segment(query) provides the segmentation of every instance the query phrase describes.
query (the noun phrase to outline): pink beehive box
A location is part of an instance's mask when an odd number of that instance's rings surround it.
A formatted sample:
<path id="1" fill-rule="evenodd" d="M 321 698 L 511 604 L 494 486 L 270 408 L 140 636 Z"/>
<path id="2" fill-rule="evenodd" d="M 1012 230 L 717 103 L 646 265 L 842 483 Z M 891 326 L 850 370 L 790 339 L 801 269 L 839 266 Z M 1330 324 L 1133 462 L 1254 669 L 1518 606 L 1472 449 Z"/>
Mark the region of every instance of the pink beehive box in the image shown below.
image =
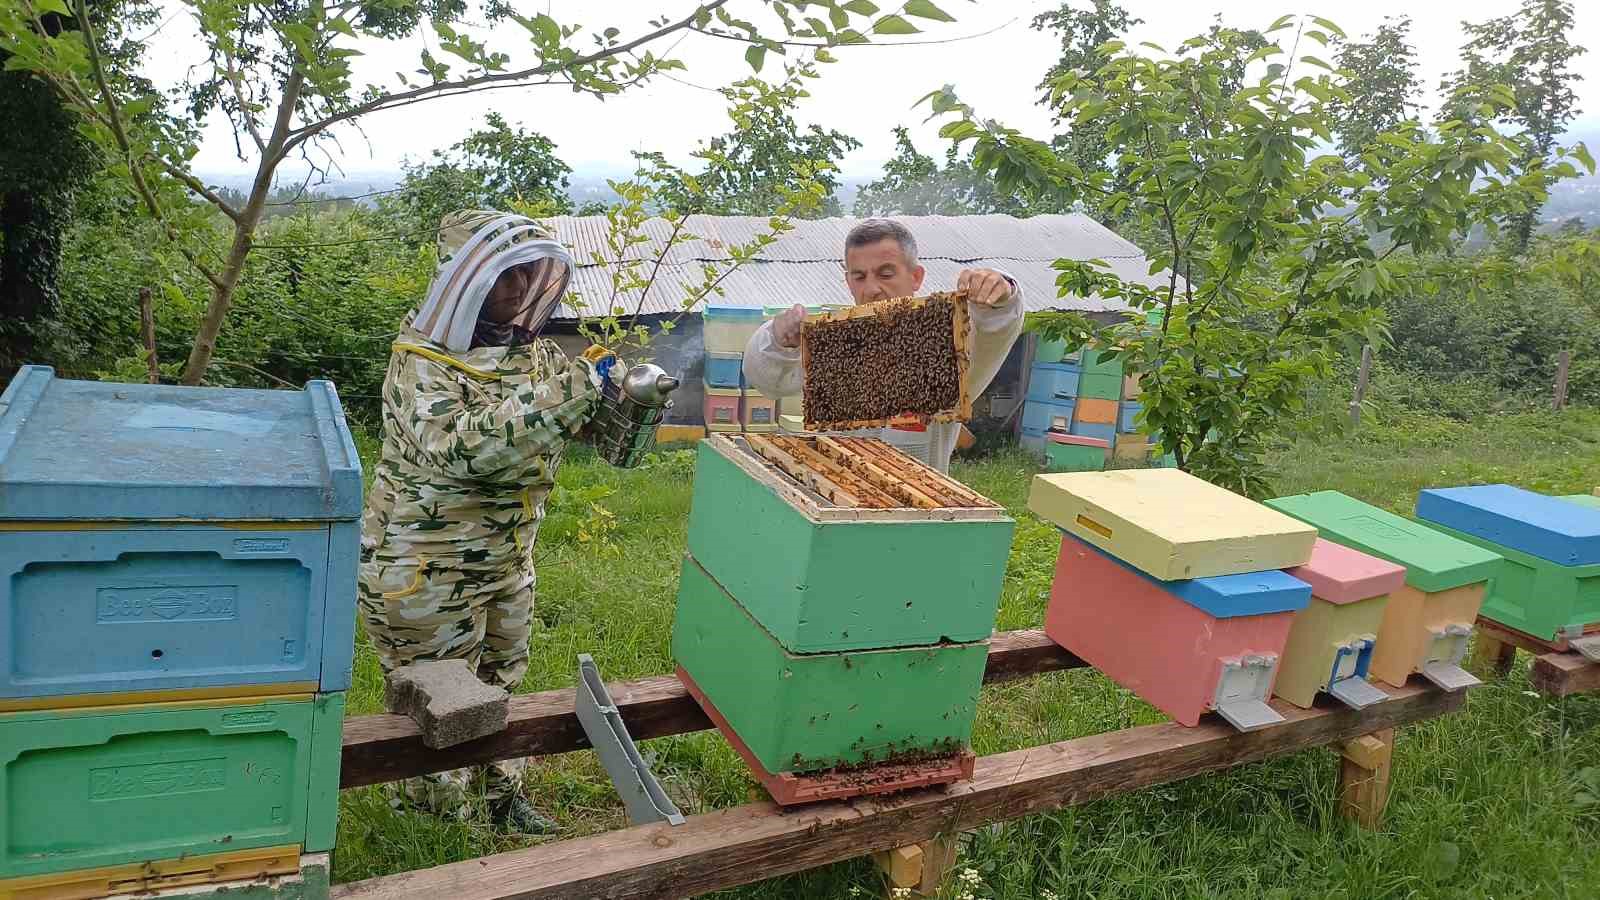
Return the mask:
<path id="1" fill-rule="evenodd" d="M 1069 534 L 1064 533 L 1045 621 L 1046 635 L 1185 726 L 1195 726 L 1206 711 L 1216 711 L 1239 730 L 1249 731 L 1284 720 L 1267 704 L 1295 616 L 1310 601 L 1311 586 L 1279 570 L 1161 582 Z"/>

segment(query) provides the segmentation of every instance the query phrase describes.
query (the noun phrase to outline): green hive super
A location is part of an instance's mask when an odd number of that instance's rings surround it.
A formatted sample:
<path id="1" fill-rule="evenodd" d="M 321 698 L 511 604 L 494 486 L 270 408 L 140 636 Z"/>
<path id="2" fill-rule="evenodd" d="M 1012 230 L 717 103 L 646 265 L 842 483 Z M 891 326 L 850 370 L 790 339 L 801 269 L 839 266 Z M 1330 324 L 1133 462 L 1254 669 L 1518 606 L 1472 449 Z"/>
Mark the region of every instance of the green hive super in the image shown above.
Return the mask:
<path id="1" fill-rule="evenodd" d="M 931 766 L 958 756 L 966 758 L 1014 524 L 998 506 L 874 440 L 822 445 L 844 457 L 855 450 L 877 461 L 863 466 L 943 486 L 949 507 L 862 508 L 827 499 L 760 454 L 780 441 L 810 441 L 802 438 L 731 438 L 718 435 L 701 442 L 672 646 L 680 675 L 770 790 L 779 779 L 892 764 Z M 787 444 L 799 455 L 817 444 Z"/>
<path id="2" fill-rule="evenodd" d="M 351 671 L 362 474 L 333 386 L 313 381 L 302 391 L 261 391 L 81 382 L 57 379 L 49 369 L 25 366 L 0 398 L 0 716 L 0 897 L 97 897 L 134 891 L 283 875 L 306 897 L 326 893 L 326 855 L 334 844 L 343 712 Z"/>

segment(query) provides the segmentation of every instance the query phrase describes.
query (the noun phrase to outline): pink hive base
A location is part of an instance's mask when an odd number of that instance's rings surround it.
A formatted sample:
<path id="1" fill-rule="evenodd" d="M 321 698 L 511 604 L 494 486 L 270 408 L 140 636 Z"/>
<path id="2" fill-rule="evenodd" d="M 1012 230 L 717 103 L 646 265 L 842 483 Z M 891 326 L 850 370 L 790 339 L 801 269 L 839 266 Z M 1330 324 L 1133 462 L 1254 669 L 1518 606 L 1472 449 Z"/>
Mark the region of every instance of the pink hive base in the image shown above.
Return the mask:
<path id="1" fill-rule="evenodd" d="M 1045 622 L 1047 636 L 1185 726 L 1195 726 L 1214 698 L 1223 658 L 1255 654 L 1282 654 L 1295 614 L 1286 612 L 1218 619 L 1169 593 L 1148 580 L 1120 566 L 1068 536 L 1062 542 Z"/>

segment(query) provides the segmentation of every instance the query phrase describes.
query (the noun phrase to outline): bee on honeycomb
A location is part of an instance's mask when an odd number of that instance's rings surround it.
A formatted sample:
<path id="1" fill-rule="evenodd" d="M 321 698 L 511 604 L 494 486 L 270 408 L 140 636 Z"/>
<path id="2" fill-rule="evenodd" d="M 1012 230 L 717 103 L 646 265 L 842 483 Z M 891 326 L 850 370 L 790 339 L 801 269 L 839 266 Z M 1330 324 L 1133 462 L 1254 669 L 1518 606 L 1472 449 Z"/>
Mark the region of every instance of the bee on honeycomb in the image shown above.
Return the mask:
<path id="1" fill-rule="evenodd" d="M 805 324 L 802 334 L 806 426 L 837 429 L 870 427 L 908 416 L 925 421 L 964 419 L 969 400 L 962 395 L 966 355 L 956 348 L 965 346 L 967 323 L 965 305 L 958 294 L 942 293 L 924 297 L 883 301 Z"/>

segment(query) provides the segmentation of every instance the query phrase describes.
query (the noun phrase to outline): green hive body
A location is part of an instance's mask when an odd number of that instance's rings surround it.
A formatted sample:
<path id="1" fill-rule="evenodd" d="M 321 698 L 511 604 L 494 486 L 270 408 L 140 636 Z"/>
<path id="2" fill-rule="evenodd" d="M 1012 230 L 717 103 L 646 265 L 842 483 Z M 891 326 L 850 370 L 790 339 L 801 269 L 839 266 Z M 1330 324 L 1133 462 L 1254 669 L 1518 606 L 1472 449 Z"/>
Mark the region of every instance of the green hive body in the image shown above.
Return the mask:
<path id="1" fill-rule="evenodd" d="M 1494 552 L 1503 558 L 1483 601 L 1482 615 L 1490 620 L 1543 640 L 1555 640 L 1565 635 L 1575 637 L 1584 633 L 1585 626 L 1600 622 L 1600 565 L 1564 566 L 1430 522 L 1430 527 L 1448 535 Z"/>
<path id="2" fill-rule="evenodd" d="M 683 567 L 673 634 L 673 653 L 769 773 L 810 771 L 962 749 L 969 741 L 987 656 L 987 641 L 838 653 L 796 654 L 786 650 L 691 559 Z"/>
<path id="3" fill-rule="evenodd" d="M 826 519 L 816 508 L 801 508 L 752 474 L 765 464 L 725 440 L 700 443 L 688 535 L 689 553 L 786 648 L 798 653 L 975 641 L 991 635 L 1015 523 L 997 509 L 978 518 L 955 519 L 935 509 L 912 521 L 905 515 L 921 511 L 832 509 L 859 517 Z"/>
<path id="4" fill-rule="evenodd" d="M 683 565 L 673 637 L 673 657 L 770 775 L 922 759 L 964 750 L 969 743 L 1014 524 L 1000 509 L 866 509 L 828 505 L 738 443 L 719 436 L 701 442 L 689 531 L 689 557 Z"/>
<path id="5" fill-rule="evenodd" d="M 299 844 L 305 853 L 330 850 L 335 838 L 344 694 L 327 694 L 304 700 L 179 703 L 85 710 L 14 713 L 0 716 L 0 879 L 242 850 Z"/>

